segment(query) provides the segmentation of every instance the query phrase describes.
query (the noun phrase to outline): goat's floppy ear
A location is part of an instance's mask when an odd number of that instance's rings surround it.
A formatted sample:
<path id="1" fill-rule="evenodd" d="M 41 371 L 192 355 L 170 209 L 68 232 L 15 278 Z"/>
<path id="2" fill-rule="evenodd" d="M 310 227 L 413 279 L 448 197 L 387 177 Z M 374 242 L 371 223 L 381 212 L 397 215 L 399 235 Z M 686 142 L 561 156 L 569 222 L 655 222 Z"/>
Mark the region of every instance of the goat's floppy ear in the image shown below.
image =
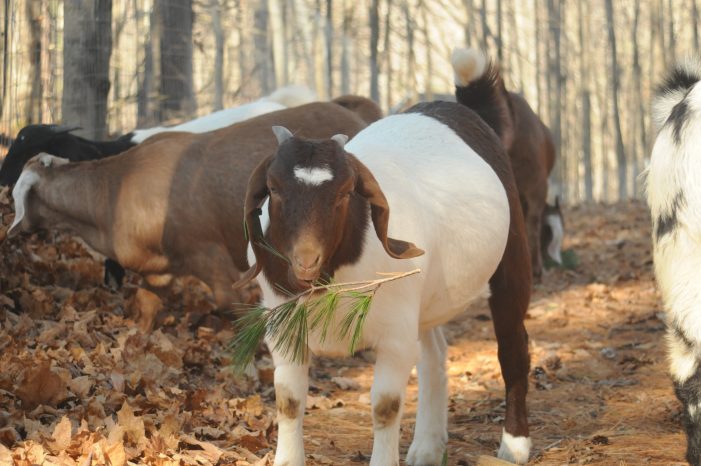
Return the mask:
<path id="1" fill-rule="evenodd" d="M 26 203 L 29 193 L 34 185 L 40 180 L 39 175 L 33 171 L 29 170 L 25 170 L 19 178 L 12 191 L 15 207 L 15 217 L 13 222 L 7 232 L 7 237 L 13 237 L 21 231 L 19 227 L 26 214 Z"/>
<path id="2" fill-rule="evenodd" d="M 385 250 L 391 257 L 399 259 L 406 259 L 422 255 L 424 251 L 416 246 L 412 243 L 388 237 L 387 235 L 390 210 L 386 199 L 378 183 L 368 168 L 352 155 L 348 155 L 356 171 L 357 177 L 355 191 L 366 199 L 370 203 L 371 209 L 371 216 L 377 236 L 382 243 Z"/>
<path id="3" fill-rule="evenodd" d="M 267 184 L 267 172 L 272 156 L 259 163 L 251 175 L 247 187 L 244 208 L 244 228 L 246 239 L 250 242 L 256 259 L 256 263 L 251 265 L 249 269 L 237 282 L 232 285 L 234 289 L 240 288 L 249 282 L 259 274 L 262 268 L 261 261 L 261 243 L 264 239 L 261 223 L 260 222 L 261 208 L 269 194 Z"/>

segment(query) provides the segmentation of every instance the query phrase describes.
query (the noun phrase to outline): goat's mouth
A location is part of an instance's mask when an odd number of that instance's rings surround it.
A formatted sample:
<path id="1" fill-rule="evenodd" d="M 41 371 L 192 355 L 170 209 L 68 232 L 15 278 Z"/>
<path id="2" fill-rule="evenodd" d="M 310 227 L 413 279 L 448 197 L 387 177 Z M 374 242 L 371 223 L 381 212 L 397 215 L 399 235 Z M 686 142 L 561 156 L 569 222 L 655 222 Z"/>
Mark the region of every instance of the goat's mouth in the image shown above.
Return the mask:
<path id="1" fill-rule="evenodd" d="M 288 278 L 291 284 L 301 290 L 306 290 L 311 288 L 315 282 L 319 280 L 321 274 L 321 270 L 311 271 L 307 270 L 299 271 L 295 268 L 291 267 L 288 274 Z"/>

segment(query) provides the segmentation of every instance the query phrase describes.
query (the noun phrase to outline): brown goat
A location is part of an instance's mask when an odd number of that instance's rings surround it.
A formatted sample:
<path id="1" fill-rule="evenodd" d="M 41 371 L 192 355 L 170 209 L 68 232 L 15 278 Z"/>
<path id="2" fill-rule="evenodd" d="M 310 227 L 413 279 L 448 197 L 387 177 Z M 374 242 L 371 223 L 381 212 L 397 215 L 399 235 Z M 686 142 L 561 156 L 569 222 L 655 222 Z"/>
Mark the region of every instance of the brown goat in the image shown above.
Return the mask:
<path id="1" fill-rule="evenodd" d="M 526 225 L 534 278 L 538 280 L 542 277 L 543 263 L 543 254 L 541 250 L 541 230 L 543 225 L 548 189 L 548 177 L 554 165 L 555 159 L 555 150 L 552 136 L 549 130 L 531 108 L 523 97 L 513 92 L 508 92 L 510 112 L 513 123 L 513 139 L 508 149 Z"/>
<path id="2" fill-rule="evenodd" d="M 40 228 L 57 228 L 71 231 L 81 237 L 93 248 L 106 256 L 115 258 L 125 267 L 142 274 L 151 286 L 166 286 L 174 276 L 194 275 L 210 286 L 219 309 L 229 307 L 237 298 L 230 285 L 239 278 L 239 272 L 248 268 L 242 214 L 248 177 L 258 163 L 275 151 L 277 144 L 270 130 L 273 125 L 285 125 L 297 133 L 309 137 L 328 137 L 337 133 L 355 134 L 367 125 L 356 113 L 334 103 L 313 103 L 267 114 L 209 133 L 166 133 L 157 135 L 120 155 L 101 160 L 71 163 L 43 153 L 28 162 L 14 190 L 16 217 L 9 234 Z"/>

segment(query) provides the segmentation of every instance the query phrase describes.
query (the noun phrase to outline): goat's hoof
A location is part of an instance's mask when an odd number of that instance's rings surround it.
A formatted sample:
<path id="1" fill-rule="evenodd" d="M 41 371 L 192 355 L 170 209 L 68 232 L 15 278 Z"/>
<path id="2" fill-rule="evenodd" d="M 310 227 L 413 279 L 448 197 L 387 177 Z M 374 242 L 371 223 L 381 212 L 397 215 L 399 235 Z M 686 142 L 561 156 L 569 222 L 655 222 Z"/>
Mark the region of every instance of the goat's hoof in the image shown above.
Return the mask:
<path id="1" fill-rule="evenodd" d="M 441 439 L 423 437 L 423 439 L 414 439 L 409 449 L 406 459 L 406 463 L 410 466 L 441 466 L 443 463 L 443 459 L 446 449 L 446 442 Z"/>
<path id="2" fill-rule="evenodd" d="M 529 458 L 532 443 L 530 437 L 515 437 L 504 431 L 503 432 L 500 447 L 498 453 L 498 458 L 517 464 L 526 464 Z"/>

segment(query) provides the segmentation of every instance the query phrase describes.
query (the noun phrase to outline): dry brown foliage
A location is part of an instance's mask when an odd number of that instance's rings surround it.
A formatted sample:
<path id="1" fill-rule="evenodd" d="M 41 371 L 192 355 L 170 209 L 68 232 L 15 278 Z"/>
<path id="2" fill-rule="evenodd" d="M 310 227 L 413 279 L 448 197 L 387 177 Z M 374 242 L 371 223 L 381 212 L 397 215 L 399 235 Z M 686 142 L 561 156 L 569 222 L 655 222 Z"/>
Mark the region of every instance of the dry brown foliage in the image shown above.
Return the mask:
<path id="1" fill-rule="evenodd" d="M 102 264 L 69 236 L 48 234 L 20 237 L 0 244 L 0 464 L 32 465 L 269 465 L 276 438 L 271 362 L 263 355 L 257 363 L 259 382 L 233 375 L 224 349 L 233 334 L 223 319 L 211 318 L 195 331 L 191 324 L 213 308 L 204 287 L 190 280 L 177 285 L 157 315 L 154 332 L 144 333 L 131 316 L 139 278 L 130 274 L 126 289 L 118 293 L 101 286 Z M 574 248 L 581 262 L 576 271 L 549 270 L 534 295 L 527 322 L 531 340 L 532 365 L 529 404 L 534 453 L 532 465 L 591 464 L 603 465 L 682 464 L 685 442 L 680 425 L 679 410 L 666 369 L 660 306 L 652 278 L 648 216 L 643 204 L 633 203 L 609 207 L 591 206 L 567 210 L 567 248 Z M 446 329 L 451 344 L 448 366 L 450 388 L 449 465 L 474 465 L 480 455 L 493 455 L 498 445 L 504 413 L 503 392 L 491 322 L 485 303 L 479 303 Z M 372 446 L 369 398 L 372 353 L 365 352 L 354 358 L 335 360 L 320 358 L 313 367 L 305 424 L 308 465 L 347 465 L 367 463 Z M 405 454 L 411 439 L 417 396 L 416 378 L 410 379 L 400 447 Z M 0 190 L 0 242 L 13 217 L 8 192 Z"/>

